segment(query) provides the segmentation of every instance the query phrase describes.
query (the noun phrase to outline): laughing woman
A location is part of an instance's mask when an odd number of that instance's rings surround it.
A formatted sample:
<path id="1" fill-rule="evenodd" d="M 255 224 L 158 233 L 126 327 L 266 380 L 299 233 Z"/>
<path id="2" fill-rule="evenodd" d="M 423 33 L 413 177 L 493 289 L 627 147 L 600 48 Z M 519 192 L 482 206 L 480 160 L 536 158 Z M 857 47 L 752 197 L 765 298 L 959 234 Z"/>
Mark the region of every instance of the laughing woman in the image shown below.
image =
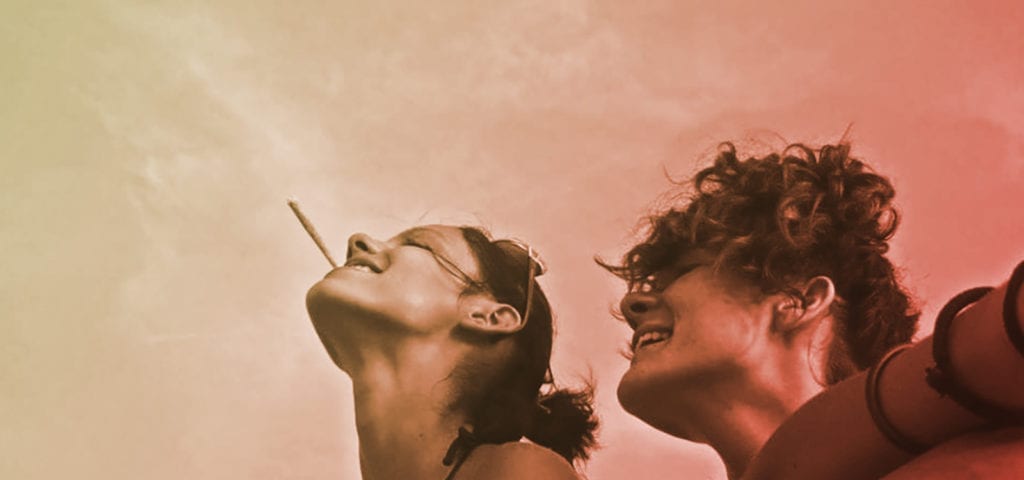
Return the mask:
<path id="1" fill-rule="evenodd" d="M 384 242 L 360 234 L 350 237 L 346 265 L 331 271 L 308 291 L 307 306 L 316 331 L 334 363 L 352 378 L 360 452 L 360 465 L 364 480 L 405 479 L 511 479 L 516 478 L 575 479 L 574 460 L 586 460 L 596 426 L 588 391 L 577 392 L 554 389 L 549 366 L 553 332 L 551 307 L 534 278 L 545 270 L 532 249 L 512 240 L 491 240 L 482 230 L 469 227 L 429 226 L 410 229 Z"/>
<path id="2" fill-rule="evenodd" d="M 631 365 L 619 385 L 619 400 L 626 410 L 657 429 L 680 438 L 708 444 L 720 454 L 731 478 L 878 478 L 955 435 L 977 428 L 1018 424 L 1024 416 L 1024 363 L 1001 328 L 1000 311 L 1006 312 L 1008 329 L 1022 329 L 1014 308 L 1024 309 L 1020 283 L 1024 268 L 1018 268 L 1010 288 L 977 291 L 953 301 L 937 324 L 941 338 L 912 347 L 906 346 L 916 330 L 919 315 L 885 253 L 898 224 L 892 183 L 849 154 L 849 144 L 829 145 L 816 150 L 797 144 L 779 153 L 741 160 L 732 145 L 726 143 L 713 164 L 697 174 L 692 185 L 695 191 L 688 203 L 653 216 L 648 237 L 629 251 L 619 265 L 601 264 L 628 282 L 630 291 L 621 302 L 622 314 L 634 330 Z M 940 466 L 950 472 L 955 459 L 1020 457 L 1024 444 L 1018 431 L 1005 430 L 997 435 L 937 449 L 905 466 L 908 477 Z M 872 375 L 856 374 L 878 364 Z M 1024 334 L 1015 347 L 1024 354 Z M 934 363 L 932 345 L 939 345 Z M 963 308 L 981 298 L 976 307 Z"/>

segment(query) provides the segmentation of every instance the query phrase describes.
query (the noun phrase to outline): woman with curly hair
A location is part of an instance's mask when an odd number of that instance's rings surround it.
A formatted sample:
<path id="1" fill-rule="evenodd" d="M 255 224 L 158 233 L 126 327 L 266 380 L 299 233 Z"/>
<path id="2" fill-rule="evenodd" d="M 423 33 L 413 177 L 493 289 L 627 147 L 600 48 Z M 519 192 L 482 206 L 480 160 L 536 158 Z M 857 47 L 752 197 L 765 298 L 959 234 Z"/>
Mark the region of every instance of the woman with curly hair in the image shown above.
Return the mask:
<path id="1" fill-rule="evenodd" d="M 530 478 L 576 479 L 572 461 L 587 458 L 596 425 L 589 392 L 555 389 L 549 368 L 553 332 L 551 307 L 535 279 L 545 268 L 532 248 L 512 240 L 493 240 L 479 228 L 431 225 L 410 229 L 383 241 L 359 233 L 350 237 L 347 260 L 310 288 L 306 304 L 315 329 L 334 363 L 352 379 L 363 479 L 507 479 Z"/>
<path id="2" fill-rule="evenodd" d="M 633 329 L 631 365 L 619 384 L 618 397 L 626 410 L 657 429 L 680 438 L 709 444 L 720 454 L 731 479 L 744 475 L 756 455 L 782 424 L 814 396 L 882 360 L 893 348 L 908 343 L 916 330 L 919 314 L 886 254 L 899 221 L 891 182 L 851 156 L 849 144 L 827 145 L 817 150 L 799 144 L 760 158 L 739 159 L 733 145 L 725 143 L 712 165 L 700 171 L 693 179 L 694 194 L 686 205 L 651 216 L 648 236 L 625 255 L 620 265 L 600 264 L 627 282 L 630 291 L 621 301 L 621 314 Z M 864 393 L 849 397 L 850 382 L 864 383 L 862 376 L 844 381 L 815 412 L 804 414 L 780 432 L 791 436 L 773 440 L 772 452 L 761 455 L 751 475 L 760 478 L 877 478 L 911 457 L 893 455 L 884 436 L 856 422 L 866 414 Z M 960 406 L 945 399 L 930 399 L 920 390 L 900 401 L 925 402 L 924 412 L 940 412 Z M 944 418 L 946 436 L 920 437 L 930 446 L 971 425 L 962 418 Z M 846 433 L 864 441 L 861 450 L 843 451 L 844 443 L 835 439 Z M 891 399 L 891 379 L 872 388 L 870 397 Z M 827 424 L 838 430 L 817 429 L 812 437 L 801 436 L 807 426 Z M 804 462 L 800 471 L 794 457 L 817 459 Z M 1008 400 L 1005 391 L 994 398 Z M 908 433 L 917 427 L 909 420 Z"/>

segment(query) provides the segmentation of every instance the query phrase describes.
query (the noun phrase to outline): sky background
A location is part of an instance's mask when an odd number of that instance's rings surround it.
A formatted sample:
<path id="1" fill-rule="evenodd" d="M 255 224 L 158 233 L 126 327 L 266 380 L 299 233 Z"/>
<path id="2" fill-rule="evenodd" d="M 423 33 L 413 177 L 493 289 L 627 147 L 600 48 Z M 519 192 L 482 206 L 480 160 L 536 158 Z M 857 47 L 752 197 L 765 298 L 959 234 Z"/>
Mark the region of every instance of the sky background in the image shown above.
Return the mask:
<path id="1" fill-rule="evenodd" d="M 853 151 L 893 178 L 904 220 L 892 252 L 925 310 L 925 333 L 938 306 L 964 287 L 1001 281 L 1024 254 L 1024 34 L 1024 3 L 981 1 L 584 2 L 580 1 L 450 2 L 140 2 L 7 0 L 0 5 L 0 415 L 0 478 L 161 479 L 358 479 L 351 383 L 325 355 L 305 313 L 304 291 L 326 272 L 326 263 L 284 204 L 294 194 L 337 255 L 353 231 L 384 237 L 423 222 L 483 224 L 499 236 L 526 238 L 543 253 L 552 271 L 540 279 L 559 315 L 553 370 L 563 384 L 590 375 L 597 381 L 602 443 L 586 470 L 592 480 L 628 478 L 723 478 L 725 472 L 709 449 L 662 435 L 620 411 L 613 392 L 627 362 L 618 355 L 629 333 L 608 314 L 624 287 L 594 264 L 593 255 L 616 259 L 635 237 L 638 222 L 675 178 L 686 178 L 707 162 L 719 141 L 734 140 L 749 154 L 797 141 L 818 144 L 837 140 L 852 122 Z"/>

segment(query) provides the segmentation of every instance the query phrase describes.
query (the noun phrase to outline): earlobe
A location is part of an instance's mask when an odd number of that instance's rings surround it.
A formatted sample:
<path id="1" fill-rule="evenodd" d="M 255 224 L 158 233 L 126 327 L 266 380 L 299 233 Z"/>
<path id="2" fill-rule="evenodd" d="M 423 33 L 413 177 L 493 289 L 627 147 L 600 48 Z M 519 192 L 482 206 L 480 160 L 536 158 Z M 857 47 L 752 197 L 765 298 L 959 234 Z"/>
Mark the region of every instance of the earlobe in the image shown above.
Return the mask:
<path id="1" fill-rule="evenodd" d="M 510 334 L 521 330 L 525 325 L 518 311 L 510 305 L 501 303 L 482 295 L 476 295 L 471 298 L 466 298 L 461 303 L 461 313 L 462 319 L 460 323 L 462 327 L 483 334 Z"/>

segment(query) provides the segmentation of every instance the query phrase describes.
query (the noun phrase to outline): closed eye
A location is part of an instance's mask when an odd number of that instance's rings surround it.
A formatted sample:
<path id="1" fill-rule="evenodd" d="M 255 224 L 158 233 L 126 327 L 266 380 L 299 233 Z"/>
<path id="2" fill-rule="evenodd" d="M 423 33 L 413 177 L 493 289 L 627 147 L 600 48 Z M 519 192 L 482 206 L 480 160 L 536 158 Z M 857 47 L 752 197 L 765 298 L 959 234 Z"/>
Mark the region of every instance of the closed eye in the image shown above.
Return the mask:
<path id="1" fill-rule="evenodd" d="M 471 278 L 465 273 L 452 261 L 443 255 L 437 252 L 433 247 L 410 238 L 406 238 L 402 240 L 402 245 L 422 249 L 427 251 L 431 254 L 441 267 L 460 281 L 468 286 L 476 288 L 480 288 L 481 284 Z"/>
<path id="2" fill-rule="evenodd" d="M 433 249 L 429 246 L 410 239 L 407 239 L 402 242 L 402 245 L 414 247 L 424 249 L 433 253 L 435 253 Z"/>

